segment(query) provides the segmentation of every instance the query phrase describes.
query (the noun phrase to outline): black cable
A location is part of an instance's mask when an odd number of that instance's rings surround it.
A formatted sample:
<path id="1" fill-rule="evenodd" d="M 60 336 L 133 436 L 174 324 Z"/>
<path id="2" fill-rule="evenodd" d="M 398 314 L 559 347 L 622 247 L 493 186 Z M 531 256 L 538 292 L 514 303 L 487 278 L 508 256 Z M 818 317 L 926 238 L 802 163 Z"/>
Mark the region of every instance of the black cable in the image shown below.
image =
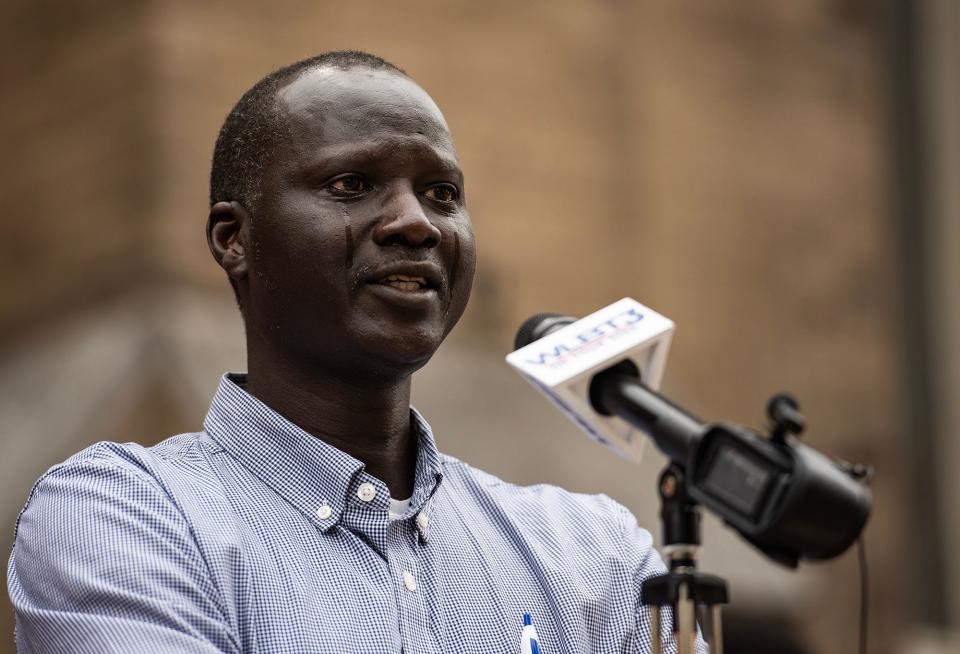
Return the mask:
<path id="1" fill-rule="evenodd" d="M 860 619 L 859 650 L 860 654 L 867 654 L 867 649 L 868 604 L 868 584 L 867 563 L 865 549 L 865 543 L 862 533 L 857 542 L 858 556 L 860 572 Z"/>

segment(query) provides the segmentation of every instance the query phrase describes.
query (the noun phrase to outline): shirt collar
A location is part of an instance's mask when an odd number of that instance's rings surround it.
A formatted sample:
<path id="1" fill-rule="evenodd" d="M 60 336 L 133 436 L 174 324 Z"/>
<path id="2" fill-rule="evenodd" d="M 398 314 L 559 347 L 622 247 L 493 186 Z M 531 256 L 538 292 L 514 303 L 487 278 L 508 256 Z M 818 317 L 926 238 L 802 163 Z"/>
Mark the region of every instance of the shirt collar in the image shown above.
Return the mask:
<path id="1" fill-rule="evenodd" d="M 355 502 L 356 487 L 371 476 L 364 473 L 363 462 L 313 436 L 276 412 L 240 387 L 247 377 L 242 374 L 228 373 L 222 377 L 204 422 L 205 431 L 245 468 L 324 530 L 338 523 L 343 512 Z M 419 440 L 410 515 L 418 513 L 433 495 L 442 480 L 441 461 L 430 426 L 420 414 L 411 407 L 411 428 Z M 320 518 L 317 510 L 325 505 L 330 507 L 329 518 Z"/>

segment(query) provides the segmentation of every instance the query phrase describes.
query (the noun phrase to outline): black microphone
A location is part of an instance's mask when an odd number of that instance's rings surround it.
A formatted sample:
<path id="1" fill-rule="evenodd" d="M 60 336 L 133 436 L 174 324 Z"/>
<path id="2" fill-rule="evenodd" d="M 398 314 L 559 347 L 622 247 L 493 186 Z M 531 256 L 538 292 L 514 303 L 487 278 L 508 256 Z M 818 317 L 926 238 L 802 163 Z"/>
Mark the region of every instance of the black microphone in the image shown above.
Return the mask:
<path id="1" fill-rule="evenodd" d="M 707 424 L 643 383 L 643 372 L 630 360 L 611 360 L 608 368 L 594 375 L 589 383 L 589 403 L 599 416 L 616 416 L 651 437 L 658 449 L 685 472 L 686 490 L 693 499 L 710 509 L 761 551 L 784 565 L 795 567 L 800 559 L 830 559 L 844 552 L 861 534 L 872 509 L 872 495 L 861 479 L 870 474 L 869 468 L 834 461 L 796 439 L 806 426 L 796 402 L 786 394 L 773 397 L 767 407 L 772 424 L 771 434 L 766 438 L 742 426 L 720 423 Z M 518 332 L 515 343 L 518 349 L 576 322 L 575 318 L 553 314 L 539 314 L 525 321 Z"/>
<path id="2" fill-rule="evenodd" d="M 684 459 L 695 441 L 699 441 L 707 428 L 702 422 L 643 383 L 639 369 L 632 361 L 623 360 L 595 375 L 590 382 L 588 396 L 593 409 L 599 414 L 605 416 L 615 415 L 652 437 L 659 450 L 672 460 Z M 526 320 L 517 331 L 514 346 L 518 349 L 576 322 L 575 318 L 554 313 L 539 313 Z"/>

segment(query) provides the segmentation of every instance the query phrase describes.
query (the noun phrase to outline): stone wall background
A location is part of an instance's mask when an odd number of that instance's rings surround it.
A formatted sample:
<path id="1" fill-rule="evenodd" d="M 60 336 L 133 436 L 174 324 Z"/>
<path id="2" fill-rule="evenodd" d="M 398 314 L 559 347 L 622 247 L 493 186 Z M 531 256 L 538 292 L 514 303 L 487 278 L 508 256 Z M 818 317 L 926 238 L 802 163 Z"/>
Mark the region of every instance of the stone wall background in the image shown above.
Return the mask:
<path id="1" fill-rule="evenodd" d="M 780 388 L 796 392 L 810 421 L 808 442 L 842 458 L 876 465 L 876 507 L 867 535 L 871 580 L 871 652 L 907 652 L 928 616 L 917 610 L 919 596 L 941 606 L 960 591 L 911 568 L 918 518 L 909 406 L 904 406 L 906 369 L 918 363 L 905 346 L 904 262 L 898 240 L 889 50 L 884 5 L 866 0 L 805 0 L 789 3 L 717 2 L 481 2 L 194 2 L 146 0 L 71 3 L 6 1 L 0 23 L 0 70 L 5 81 L 0 113 L 0 352 L 0 513 L 7 552 L 17 511 L 42 470 L 98 439 L 151 442 L 198 426 L 221 371 L 244 368 L 242 332 L 227 284 L 205 248 L 208 161 L 220 122 L 245 89 L 273 68 L 322 50 L 368 49 L 401 65 L 432 94 L 448 118 L 462 159 L 481 256 L 473 302 L 458 330 L 415 382 L 416 403 L 433 422 L 443 449 L 516 483 L 555 483 L 584 492 L 605 492 L 634 510 L 642 524 L 657 532 L 654 480 L 662 462 L 653 448 L 639 469 L 622 462 L 586 441 L 502 363 L 516 326 L 531 313 L 550 309 L 578 316 L 628 294 L 672 318 L 678 326 L 663 390 L 702 416 L 760 426 L 765 399 Z M 813 653 L 855 650 L 858 578 L 854 553 L 795 572 L 779 570 L 714 521 L 708 520 L 703 568 L 729 578 L 734 595 L 730 624 L 785 624 Z M 13 651 L 10 605 L 0 605 L 0 652 Z"/>

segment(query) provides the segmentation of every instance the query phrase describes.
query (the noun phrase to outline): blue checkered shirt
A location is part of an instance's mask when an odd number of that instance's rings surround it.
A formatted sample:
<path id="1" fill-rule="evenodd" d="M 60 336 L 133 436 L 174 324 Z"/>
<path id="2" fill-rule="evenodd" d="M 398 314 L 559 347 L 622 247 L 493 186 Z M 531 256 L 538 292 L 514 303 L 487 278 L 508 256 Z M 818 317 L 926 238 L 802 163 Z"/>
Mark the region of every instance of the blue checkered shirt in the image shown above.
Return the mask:
<path id="1" fill-rule="evenodd" d="M 244 391 L 229 374 L 222 379 L 201 432 L 175 436 L 149 449 L 136 444 L 97 443 L 47 472 L 35 486 L 19 519 L 7 580 L 17 619 L 16 639 L 20 652 L 144 652 L 383 653 L 434 654 L 447 653 L 518 653 L 523 613 L 531 613 L 543 654 L 575 652 L 648 652 L 652 643 L 649 616 L 638 600 L 641 581 L 664 570 L 649 536 L 626 509 L 604 496 L 575 495 L 552 486 L 517 487 L 437 451 L 429 425 L 412 409 L 412 426 L 419 440 L 414 489 L 408 510 L 398 520 L 389 520 L 389 491 L 383 482 L 367 473 L 362 462 L 306 433 Z"/>

